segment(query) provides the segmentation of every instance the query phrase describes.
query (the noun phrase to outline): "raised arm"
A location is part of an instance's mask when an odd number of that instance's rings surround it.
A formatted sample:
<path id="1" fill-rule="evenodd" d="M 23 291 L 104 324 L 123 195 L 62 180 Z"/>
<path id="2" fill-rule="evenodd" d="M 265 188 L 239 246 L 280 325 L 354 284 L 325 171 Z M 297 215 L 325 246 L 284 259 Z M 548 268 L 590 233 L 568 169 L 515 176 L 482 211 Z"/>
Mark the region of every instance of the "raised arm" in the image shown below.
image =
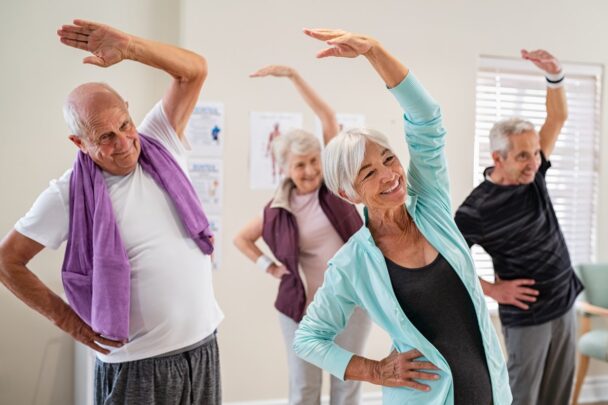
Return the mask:
<path id="1" fill-rule="evenodd" d="M 122 343 L 103 338 L 100 334 L 96 333 L 84 322 L 78 316 L 63 300 L 54 293 L 31 271 L 27 267 L 28 262 L 45 247 L 14 230 L 13 229 L 0 243 L 0 281 L 16 296 L 27 305 L 50 320 L 61 329 L 72 336 L 76 340 L 101 353 L 108 354 L 110 350 L 100 347 L 98 343 L 114 347 L 121 347 Z"/>
<path id="2" fill-rule="evenodd" d="M 341 30 L 316 29 L 312 30 L 306 29 L 305 34 L 325 42 L 332 46 L 319 52 L 316 57 L 340 57 L 353 58 L 361 55 L 365 56 L 395 97 L 405 112 L 404 117 L 406 139 L 410 153 L 410 162 L 408 170 L 408 193 L 439 199 L 446 210 L 450 210 L 449 181 L 444 153 L 445 135 L 440 108 L 436 102 L 405 66 L 392 55 L 376 40 L 368 36 L 346 32 Z"/>
<path id="3" fill-rule="evenodd" d="M 252 78 L 271 76 L 278 77 L 284 77 L 289 78 L 299 93 L 321 122 L 323 130 L 323 138 L 325 145 L 339 132 L 339 128 L 335 112 L 314 90 L 302 77 L 297 70 L 288 66 L 276 65 L 269 65 L 251 74 Z"/>
<path id="4" fill-rule="evenodd" d="M 72 25 L 63 25 L 57 32 L 63 44 L 93 53 L 83 59 L 83 63 L 91 64 L 102 67 L 108 67 L 125 60 L 133 60 L 164 71 L 173 77 L 173 81 L 163 97 L 163 106 L 167 117 L 178 135 L 182 138 L 185 127 L 197 101 L 201 89 L 207 75 L 207 63 L 203 57 L 187 50 L 178 47 L 149 40 L 125 33 L 107 25 L 76 19 Z"/>
<path id="5" fill-rule="evenodd" d="M 258 216 L 252 220 L 241 229 L 234 238 L 233 243 L 239 250 L 259 267 L 263 270 L 275 277 L 280 279 L 284 275 L 290 272 L 282 265 L 278 265 L 264 254 L 255 243 L 262 236 L 263 226 L 263 218 Z"/>
<path id="6" fill-rule="evenodd" d="M 560 63 L 555 57 L 545 50 L 536 50 L 529 52 L 522 49 L 521 54 L 522 58 L 531 61 L 545 73 L 548 84 L 546 98 L 546 108 L 547 116 L 539 132 L 541 149 L 546 158 L 549 159 L 562 128 L 568 116 L 568 112 L 566 94 L 562 81 L 564 77 Z"/>

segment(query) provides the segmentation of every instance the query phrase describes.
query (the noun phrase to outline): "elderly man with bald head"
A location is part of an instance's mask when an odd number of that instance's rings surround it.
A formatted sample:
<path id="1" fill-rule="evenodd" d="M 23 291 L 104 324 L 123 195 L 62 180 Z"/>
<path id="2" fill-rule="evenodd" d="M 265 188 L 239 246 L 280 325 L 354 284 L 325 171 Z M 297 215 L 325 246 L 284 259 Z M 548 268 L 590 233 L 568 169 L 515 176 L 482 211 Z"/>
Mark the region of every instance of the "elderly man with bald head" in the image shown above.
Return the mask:
<path id="1" fill-rule="evenodd" d="M 89 52 L 82 62 L 106 68 L 124 60 L 132 60 L 164 71 L 174 78 L 163 97 L 148 113 L 141 124 L 136 127 L 128 111 L 128 105 L 116 91 L 105 83 L 87 83 L 79 86 L 70 93 L 64 106 L 64 115 L 71 134 L 68 139 L 79 149 L 74 166 L 42 192 L 28 213 L 20 219 L 0 244 L 0 281 L 26 304 L 46 317 L 76 340 L 98 352 L 95 370 L 95 403 L 100 404 L 219 404 L 221 400 L 219 358 L 215 332 L 223 317 L 212 288 L 210 256 L 213 250 L 213 237 L 206 217 L 188 176 L 186 159 L 189 147 L 184 131 L 207 74 L 205 58 L 186 50 L 129 35 L 106 25 L 76 19 L 71 25 L 64 25 L 57 32 L 62 43 Z M 68 304 L 50 290 L 27 266 L 29 261 L 46 247 L 57 249 L 66 240 L 67 244 L 61 273 Z"/>

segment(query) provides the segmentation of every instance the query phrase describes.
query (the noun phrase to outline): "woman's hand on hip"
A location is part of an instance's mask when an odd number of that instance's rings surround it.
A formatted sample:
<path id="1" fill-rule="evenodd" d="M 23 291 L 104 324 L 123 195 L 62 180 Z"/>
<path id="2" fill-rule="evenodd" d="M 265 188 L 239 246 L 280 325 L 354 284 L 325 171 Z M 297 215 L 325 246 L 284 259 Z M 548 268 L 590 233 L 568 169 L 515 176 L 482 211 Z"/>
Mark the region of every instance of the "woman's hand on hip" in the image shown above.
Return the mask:
<path id="1" fill-rule="evenodd" d="M 394 350 L 388 357 L 376 363 L 375 372 L 375 382 L 379 385 L 391 387 L 407 387 L 423 391 L 430 391 L 430 386 L 421 383 L 415 380 L 437 380 L 441 377 L 435 373 L 431 373 L 421 370 L 439 370 L 432 362 L 415 360 L 423 356 L 418 350 L 411 350 L 403 353 L 399 353 Z"/>
<path id="2" fill-rule="evenodd" d="M 267 268 L 266 272 L 273 276 L 274 277 L 280 279 L 285 275 L 290 273 L 284 265 L 278 265 L 273 263 Z"/>

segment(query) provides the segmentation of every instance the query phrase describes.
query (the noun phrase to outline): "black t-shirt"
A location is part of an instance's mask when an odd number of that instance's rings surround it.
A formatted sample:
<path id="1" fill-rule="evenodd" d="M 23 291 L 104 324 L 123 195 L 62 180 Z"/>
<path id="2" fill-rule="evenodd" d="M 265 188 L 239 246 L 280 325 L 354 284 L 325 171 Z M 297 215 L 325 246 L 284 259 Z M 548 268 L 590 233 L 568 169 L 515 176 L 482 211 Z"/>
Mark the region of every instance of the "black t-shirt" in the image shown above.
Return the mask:
<path id="1" fill-rule="evenodd" d="M 492 386 L 475 309 L 467 290 L 457 274 L 441 254 L 430 264 L 418 269 L 410 269 L 402 267 L 386 258 L 387 266 L 392 286 L 399 304 L 410 321 L 438 350 L 449 364 L 454 384 L 454 400 L 456 405 L 492 405 Z"/>
<path id="2" fill-rule="evenodd" d="M 529 303 L 529 310 L 523 310 L 511 305 L 499 305 L 499 314 L 503 326 L 524 326 L 537 325 L 559 317 L 568 311 L 583 288 L 582 284 L 573 271 L 567 247 L 551 202 L 545 182 L 545 174 L 551 165 L 541 152 L 542 162 L 533 182 L 529 184 L 505 186 L 496 184 L 486 179 L 473 190 L 456 212 L 455 221 L 470 247 L 475 244 L 481 245 L 492 258 L 495 273 L 503 280 L 530 278 L 536 281 L 532 287 L 540 292 L 535 303 Z M 488 175 L 493 168 L 487 168 L 483 175 Z"/>

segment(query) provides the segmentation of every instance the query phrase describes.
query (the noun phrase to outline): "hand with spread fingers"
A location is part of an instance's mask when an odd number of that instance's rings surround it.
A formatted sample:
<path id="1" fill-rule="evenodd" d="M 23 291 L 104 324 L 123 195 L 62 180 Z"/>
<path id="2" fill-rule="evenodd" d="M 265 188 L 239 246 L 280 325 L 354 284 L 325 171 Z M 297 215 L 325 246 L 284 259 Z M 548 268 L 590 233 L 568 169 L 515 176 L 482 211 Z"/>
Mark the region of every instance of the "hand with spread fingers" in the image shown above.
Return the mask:
<path id="1" fill-rule="evenodd" d="M 374 39 L 364 35 L 356 34 L 337 29 L 304 29 L 305 34 L 313 38 L 326 42 L 330 47 L 323 50 L 317 53 L 317 58 L 334 57 L 339 57 L 354 58 L 358 56 L 367 54 L 378 42 Z"/>
<path id="2" fill-rule="evenodd" d="M 389 356 L 377 363 L 377 376 L 379 385 L 393 387 L 407 387 L 423 391 L 429 391 L 430 387 L 415 380 L 438 380 L 440 376 L 438 374 L 426 372 L 420 370 L 439 370 L 436 366 L 430 362 L 426 361 L 416 361 L 416 359 L 422 357 L 422 353 L 417 350 L 412 350 L 402 353 L 393 350 Z"/>
<path id="3" fill-rule="evenodd" d="M 553 55 L 546 51 L 541 49 L 532 51 L 528 51 L 522 48 L 521 53 L 521 57 L 526 60 L 529 60 L 542 70 L 547 73 L 552 74 L 558 74 L 561 70 L 561 65 L 559 61 Z"/>
<path id="4" fill-rule="evenodd" d="M 83 58 L 83 63 L 92 64 L 102 67 L 108 67 L 117 63 L 125 59 L 129 59 L 129 47 L 131 40 L 131 36 L 107 25 L 97 23 L 79 19 L 73 20 L 73 25 L 63 25 L 57 32 L 61 42 L 66 45 L 86 51 L 90 52 L 94 55 Z"/>

